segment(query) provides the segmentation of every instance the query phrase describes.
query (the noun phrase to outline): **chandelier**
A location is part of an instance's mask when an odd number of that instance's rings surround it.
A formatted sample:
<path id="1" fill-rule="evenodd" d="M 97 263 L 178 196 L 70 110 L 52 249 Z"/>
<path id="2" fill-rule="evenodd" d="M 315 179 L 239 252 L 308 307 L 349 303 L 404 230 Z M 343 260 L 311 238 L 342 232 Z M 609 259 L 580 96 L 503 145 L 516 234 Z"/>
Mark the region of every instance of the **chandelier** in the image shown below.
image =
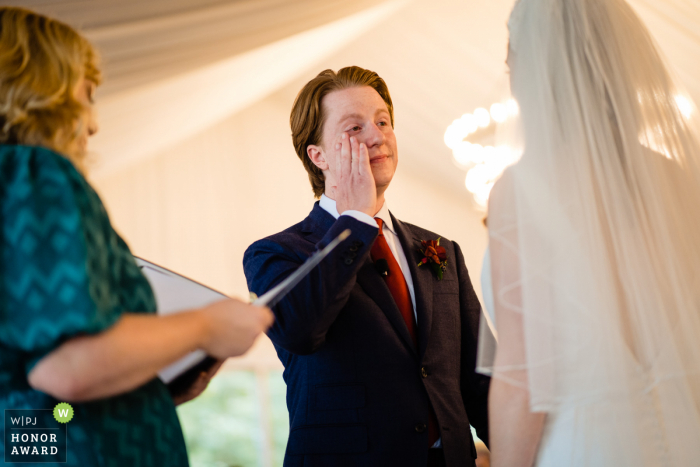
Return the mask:
<path id="1" fill-rule="evenodd" d="M 496 129 L 498 124 L 502 124 L 518 115 L 519 109 L 517 103 L 513 98 L 504 102 L 494 103 L 489 110 L 482 108 L 478 108 L 472 113 L 468 113 L 453 121 L 448 127 L 444 135 L 444 142 L 452 150 L 453 160 L 457 166 L 466 171 L 465 184 L 467 190 L 471 193 L 476 204 L 482 211 L 486 208 L 491 189 L 498 178 L 507 167 L 517 161 L 520 155 L 517 151 L 506 145 L 496 145 Z"/>

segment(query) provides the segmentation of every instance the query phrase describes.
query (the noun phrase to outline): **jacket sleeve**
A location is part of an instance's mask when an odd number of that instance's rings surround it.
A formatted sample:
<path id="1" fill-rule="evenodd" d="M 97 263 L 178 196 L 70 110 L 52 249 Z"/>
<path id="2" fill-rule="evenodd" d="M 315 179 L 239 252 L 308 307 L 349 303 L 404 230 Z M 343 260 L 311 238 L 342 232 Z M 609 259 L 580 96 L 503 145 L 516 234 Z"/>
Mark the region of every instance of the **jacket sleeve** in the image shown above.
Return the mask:
<path id="1" fill-rule="evenodd" d="M 476 430 L 478 437 L 488 446 L 489 444 L 488 431 L 488 395 L 490 383 L 490 377 L 475 372 L 478 344 L 479 326 L 481 311 L 481 306 L 471 283 L 461 250 L 458 244 L 454 243 L 455 251 L 455 259 L 458 273 L 461 316 L 462 355 L 461 360 L 462 364 L 461 371 L 461 391 L 464 404 L 471 424 Z"/>
<path id="2" fill-rule="evenodd" d="M 276 319 L 268 334 L 273 343 L 293 354 L 304 355 L 313 353 L 321 347 L 331 326 L 344 306 L 355 283 L 357 273 L 364 262 L 378 233 L 378 229 L 348 216 L 340 216 L 316 246 L 316 250 L 322 249 L 345 229 L 351 229 L 351 235 L 339 245 L 272 309 Z M 285 242 L 285 236 L 278 236 L 279 240 L 263 239 L 251 245 L 244 255 L 243 264 L 249 290 L 259 296 L 278 284 L 295 271 L 307 258 L 294 251 L 292 244 L 302 239 L 290 233 L 289 242 Z"/>

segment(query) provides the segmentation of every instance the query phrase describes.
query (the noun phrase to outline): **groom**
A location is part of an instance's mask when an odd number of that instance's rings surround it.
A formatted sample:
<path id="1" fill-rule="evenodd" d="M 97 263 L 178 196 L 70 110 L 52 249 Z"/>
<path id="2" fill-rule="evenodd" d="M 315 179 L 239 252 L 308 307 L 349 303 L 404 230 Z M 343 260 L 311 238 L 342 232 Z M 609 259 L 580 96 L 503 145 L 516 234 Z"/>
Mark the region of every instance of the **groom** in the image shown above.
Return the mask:
<path id="1" fill-rule="evenodd" d="M 277 319 L 268 333 L 284 366 L 290 427 L 284 466 L 403 466 L 474 466 L 476 453 L 470 429 L 473 424 L 482 440 L 488 442 L 487 399 L 490 379 L 475 372 L 480 305 L 474 291 L 458 244 L 442 238 L 439 246 L 425 243 L 441 236 L 394 218 L 383 199 L 398 164 L 397 142 L 393 131 L 393 105 L 386 84 L 375 72 L 351 66 L 338 71 L 324 70 L 301 90 L 292 109 L 291 122 L 294 147 L 308 173 L 317 201 L 308 217 L 292 227 L 250 245 L 242 262 L 250 291 L 260 295 L 275 286 L 301 265 L 307 258 L 348 228 L 352 233 L 273 310 Z"/>

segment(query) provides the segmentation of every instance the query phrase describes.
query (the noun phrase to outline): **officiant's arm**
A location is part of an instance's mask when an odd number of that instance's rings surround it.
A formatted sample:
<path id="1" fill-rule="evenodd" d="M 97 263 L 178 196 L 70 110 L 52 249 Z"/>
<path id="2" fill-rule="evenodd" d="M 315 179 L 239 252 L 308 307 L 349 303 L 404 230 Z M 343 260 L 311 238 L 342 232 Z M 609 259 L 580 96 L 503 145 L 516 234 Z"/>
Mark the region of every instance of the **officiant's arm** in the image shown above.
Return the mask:
<path id="1" fill-rule="evenodd" d="M 155 378 L 158 371 L 194 350 L 203 349 L 209 354 L 221 359 L 242 354 L 251 346 L 258 335 L 270 326 L 272 317 L 269 311 L 229 298 L 195 310 L 163 316 L 138 313 L 124 313 L 114 325 L 100 333 L 73 337 L 62 344 L 42 358 L 28 371 L 28 384 L 35 389 L 51 395 L 60 400 L 81 402 L 98 399 L 128 392 Z"/>
<path id="2" fill-rule="evenodd" d="M 276 317 L 275 324 L 268 330 L 268 335 L 275 344 L 292 353 L 302 355 L 313 353 L 325 342 L 326 333 L 344 306 L 355 283 L 357 273 L 367 257 L 379 229 L 350 217 L 342 214 L 316 246 L 320 250 L 346 229 L 351 229 L 351 235 L 337 247 L 272 309 Z M 244 255 L 243 264 L 249 290 L 260 296 L 281 282 L 303 264 L 306 258 L 295 253 L 295 242 L 300 241 L 298 236 L 286 238 L 284 232 L 273 239 L 263 239 L 250 246 Z"/>
<path id="3" fill-rule="evenodd" d="M 463 255 L 458 244 L 454 243 L 455 259 L 457 267 L 459 284 L 459 294 L 461 313 L 462 358 L 461 381 L 461 390 L 464 403 L 470 423 L 476 430 L 478 437 L 489 447 L 488 396 L 490 378 L 475 372 L 481 307 L 468 274 Z"/>

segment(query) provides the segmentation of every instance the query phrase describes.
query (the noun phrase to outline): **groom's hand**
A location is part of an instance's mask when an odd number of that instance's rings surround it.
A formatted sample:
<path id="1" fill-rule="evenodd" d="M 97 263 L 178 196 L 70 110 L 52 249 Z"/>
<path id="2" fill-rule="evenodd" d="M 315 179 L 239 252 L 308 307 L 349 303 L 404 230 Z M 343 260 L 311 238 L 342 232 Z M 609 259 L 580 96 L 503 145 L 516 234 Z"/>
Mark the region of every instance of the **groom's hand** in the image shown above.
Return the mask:
<path id="1" fill-rule="evenodd" d="M 368 151 L 365 143 L 359 143 L 355 137 L 351 137 L 346 133 L 342 133 L 340 142 L 336 143 L 334 163 L 329 166 L 337 185 L 333 188 L 338 211 L 341 215 L 345 210 L 353 210 L 362 212 L 374 217 L 376 213 L 376 187 L 370 164 Z"/>

